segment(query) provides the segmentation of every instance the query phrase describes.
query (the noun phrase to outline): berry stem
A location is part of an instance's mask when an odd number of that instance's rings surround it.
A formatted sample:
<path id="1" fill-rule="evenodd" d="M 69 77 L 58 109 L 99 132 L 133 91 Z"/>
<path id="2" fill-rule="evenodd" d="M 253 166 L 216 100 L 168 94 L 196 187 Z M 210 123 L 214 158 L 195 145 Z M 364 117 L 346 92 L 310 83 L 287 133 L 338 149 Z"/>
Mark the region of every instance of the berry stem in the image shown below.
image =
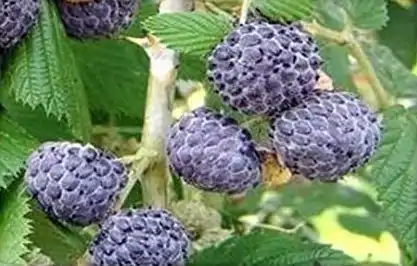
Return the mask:
<path id="1" fill-rule="evenodd" d="M 248 15 L 249 10 L 252 2 L 252 0 L 243 0 L 242 3 L 240 16 L 239 23 L 242 24 L 246 23 L 246 22 Z"/>
<path id="2" fill-rule="evenodd" d="M 313 35 L 324 38 L 329 41 L 342 46 L 346 46 L 349 50 L 350 54 L 356 59 L 361 68 L 365 73 L 374 93 L 377 97 L 380 108 L 385 108 L 392 105 L 392 100 L 390 96 L 384 88 L 377 76 L 374 68 L 359 42 L 352 33 L 351 27 L 346 27 L 346 29 L 342 31 L 336 31 L 325 27 L 321 25 L 315 21 L 311 22 L 302 22 L 303 28 Z"/>
<path id="3" fill-rule="evenodd" d="M 321 37 L 329 41 L 339 45 L 346 45 L 350 39 L 346 36 L 346 32 L 340 32 L 321 26 L 317 21 L 309 22 L 303 22 L 305 21 L 301 22 L 303 29 L 304 29 L 314 36 Z"/>
<path id="4" fill-rule="evenodd" d="M 349 50 L 353 57 L 355 57 L 361 67 L 365 73 L 370 84 L 373 90 L 376 97 L 377 97 L 380 108 L 386 108 L 392 105 L 392 100 L 390 96 L 386 91 L 377 76 L 374 68 L 360 44 L 357 40 L 352 39 L 348 45 Z"/>
<path id="5" fill-rule="evenodd" d="M 141 147 L 138 151 L 133 157 L 137 157 L 131 159 L 128 157 L 121 157 L 127 161 L 131 160 L 134 164 L 129 175 L 128 181 L 125 187 L 118 198 L 118 199 L 114 206 L 114 209 L 117 210 L 121 209 L 128 196 L 136 183 L 140 177 L 142 177 L 148 168 L 152 167 L 153 163 L 157 160 L 157 153 L 153 153 L 148 151 Z"/>

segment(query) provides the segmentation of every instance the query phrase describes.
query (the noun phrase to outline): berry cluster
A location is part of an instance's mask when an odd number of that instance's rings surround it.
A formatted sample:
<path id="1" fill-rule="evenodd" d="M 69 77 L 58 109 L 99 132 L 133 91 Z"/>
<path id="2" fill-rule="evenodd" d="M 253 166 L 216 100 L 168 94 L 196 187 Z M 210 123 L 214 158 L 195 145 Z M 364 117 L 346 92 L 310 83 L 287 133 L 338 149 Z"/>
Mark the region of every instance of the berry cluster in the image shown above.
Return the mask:
<path id="1" fill-rule="evenodd" d="M 207 73 L 208 79 L 225 104 L 247 115 L 261 116 L 269 120 L 270 125 L 269 134 L 272 150 L 291 172 L 312 180 L 336 181 L 348 173 L 364 165 L 374 153 L 381 139 L 381 124 L 377 117 L 365 103 L 349 92 L 315 90 L 322 62 L 318 47 L 310 36 L 297 24 L 272 24 L 265 21 L 255 20 L 238 26 L 215 47 L 208 59 Z M 178 219 L 170 211 L 154 207 L 132 210 L 114 211 L 116 201 L 127 182 L 127 169 L 116 156 L 93 146 L 63 141 L 45 142 L 28 157 L 25 178 L 28 192 L 48 216 L 55 221 L 80 226 L 87 226 L 98 222 L 100 230 L 91 243 L 88 250 L 91 257 L 91 265 L 103 266 L 132 265 L 156 266 L 161 265 L 181 266 L 186 264 L 191 250 L 191 239 L 197 235 L 204 235 L 203 242 L 211 243 L 215 239 L 228 237 L 229 233 L 215 230 L 221 219 L 204 209 L 198 219 L 186 212 L 187 208 L 194 208 L 192 204 L 171 206 Z M 245 129 L 235 120 L 206 107 L 200 107 L 185 114 L 171 126 L 166 143 L 166 154 L 171 170 L 189 184 L 201 190 L 236 195 L 258 186 L 262 180 L 262 156 L 249 131 Z M 58 6 L 68 35 L 80 38 L 106 36 L 117 33 L 129 24 L 138 6 L 138 0 L 91 0 L 74 3 L 61 0 Z M 6 0 L 0 7 L 0 48 L 7 48 L 17 43 L 35 22 L 39 8 L 39 0 Z M 194 228 L 191 233 L 184 224 Z"/>
<path id="2" fill-rule="evenodd" d="M 274 24 L 253 18 L 249 23 L 239 25 L 226 36 L 223 41 L 216 46 L 208 57 L 207 70 L 208 80 L 224 103 L 233 109 L 250 116 L 261 116 L 270 122 L 269 137 L 272 150 L 283 164 L 293 173 L 312 180 L 329 181 L 336 181 L 365 164 L 376 150 L 381 138 L 381 125 L 375 113 L 356 95 L 345 92 L 316 90 L 320 69 L 323 63 L 318 47 L 311 36 L 306 33 L 299 24 Z M 205 107 L 201 107 L 185 114 L 173 125 L 168 136 L 167 153 L 172 171 L 181 177 L 187 183 L 203 190 L 231 194 L 241 193 L 259 184 L 261 180 L 261 160 L 258 152 L 259 145 L 253 142 L 250 133 L 244 129 L 234 120 Z"/>
<path id="3" fill-rule="evenodd" d="M 69 36 L 77 38 L 91 38 L 110 37 L 118 34 L 125 29 L 131 24 L 140 4 L 140 0 L 85 0 L 81 1 L 61 0 L 57 0 L 58 9 L 66 32 Z M 41 0 L 4 0 L 0 2 L 0 51 L 3 49 L 8 49 L 19 43 L 28 33 L 33 27 L 39 19 L 41 7 Z"/>
<path id="4" fill-rule="evenodd" d="M 101 150 L 89 144 L 85 145 L 63 141 L 59 142 L 47 142 L 41 145 L 31 153 L 26 162 L 25 180 L 28 193 L 32 196 L 39 206 L 50 219 L 61 223 L 79 226 L 87 226 L 97 222 L 101 229 L 89 245 L 89 250 L 91 265 L 97 266 L 140 265 L 154 266 L 165 265 L 184 265 L 190 254 L 191 248 L 191 235 L 181 222 L 168 211 L 163 209 L 150 207 L 141 209 L 118 211 L 114 210 L 116 200 L 127 182 L 127 168 L 112 154 Z"/>

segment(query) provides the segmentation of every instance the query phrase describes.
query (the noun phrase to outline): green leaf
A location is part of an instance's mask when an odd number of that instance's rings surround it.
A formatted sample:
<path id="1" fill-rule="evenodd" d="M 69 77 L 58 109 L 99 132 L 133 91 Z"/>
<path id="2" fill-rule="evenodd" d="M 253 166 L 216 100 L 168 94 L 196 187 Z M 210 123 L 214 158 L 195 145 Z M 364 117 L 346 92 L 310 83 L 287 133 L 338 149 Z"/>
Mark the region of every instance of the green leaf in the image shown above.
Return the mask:
<path id="1" fill-rule="evenodd" d="M 115 114 L 124 114 L 133 117 L 142 117 L 144 109 L 143 105 L 146 99 L 146 91 L 148 78 L 149 60 L 145 51 L 140 47 L 132 43 L 121 40 L 102 40 L 100 41 L 73 41 L 71 46 L 74 52 L 86 90 L 90 104 L 90 108 L 95 111 L 100 110 Z"/>
<path id="2" fill-rule="evenodd" d="M 368 30 L 377 30 L 383 28 L 386 24 L 389 19 L 387 13 L 387 5 L 385 0 L 369 0 L 365 1 L 361 0 L 341 0 L 343 1 L 338 1 L 343 8 L 350 21 L 355 27 Z"/>
<path id="3" fill-rule="evenodd" d="M 303 242 L 295 236 L 288 235 L 281 233 L 270 231 L 263 232 L 253 232 L 247 235 L 240 237 L 238 236 L 230 238 L 216 246 L 206 249 L 201 252 L 197 253 L 192 257 L 190 265 L 194 266 L 213 265 L 213 259 L 217 265 L 223 265 L 260 266 L 264 265 L 273 266 L 305 266 L 310 266 L 319 264 L 324 266 L 337 265 L 356 265 L 355 261 L 340 251 L 333 250 L 327 245 Z"/>
<path id="4" fill-rule="evenodd" d="M 17 124 L 4 114 L 0 114 L 0 188 L 6 188 L 11 183 L 15 176 L 23 166 L 25 159 L 38 144 L 38 142 L 24 130 L 21 126 Z"/>
<path id="5" fill-rule="evenodd" d="M 387 13 L 387 6 L 385 0 L 317 0 L 316 14 L 320 21 L 324 20 L 332 24 L 332 28 L 341 30 L 347 25 L 366 30 L 378 30 L 384 27 L 389 19 Z"/>
<path id="6" fill-rule="evenodd" d="M 206 63 L 202 58 L 195 56 L 187 54 L 180 54 L 180 63 L 178 71 L 178 78 L 180 79 L 189 80 L 204 81 L 206 77 Z"/>
<path id="7" fill-rule="evenodd" d="M 344 10 L 340 7 L 339 2 L 341 1 L 335 0 L 316 0 L 315 18 L 322 24 L 331 29 L 338 31 L 342 31 L 345 26 L 345 15 Z"/>
<path id="8" fill-rule="evenodd" d="M 144 27 L 152 34 L 159 38 L 167 46 L 180 52 L 191 54 L 197 56 L 204 56 L 216 46 L 232 28 L 232 24 L 227 20 L 224 17 L 204 12 L 183 12 L 179 13 L 166 13 L 153 16 L 143 22 Z"/>
<path id="9" fill-rule="evenodd" d="M 65 118 L 77 137 L 87 140 L 90 128 L 90 120 L 87 102 L 82 82 L 80 79 L 74 59 L 66 40 L 59 16 L 53 4 L 46 0 L 42 0 L 41 16 L 39 21 L 32 31 L 30 37 L 25 39 L 14 51 L 10 61 L 6 63 L 8 67 L 5 72 L 4 81 L 4 85 L 17 101 L 22 102 L 33 108 L 38 106 L 42 106 L 48 115 L 53 115 L 59 119 Z"/>
<path id="10" fill-rule="evenodd" d="M 385 128 L 382 143 L 370 166 L 370 173 L 372 177 L 372 181 L 376 187 L 379 194 L 379 199 L 382 203 L 381 215 L 391 231 L 395 235 L 397 240 L 413 248 L 414 251 L 417 246 L 417 144 L 417 113 L 414 113 L 401 107 L 394 107 L 387 110 L 384 114 L 384 122 Z"/>
<path id="11" fill-rule="evenodd" d="M 30 239 L 36 247 L 39 247 L 45 255 L 52 259 L 55 265 L 74 265 L 75 260 L 81 257 L 83 253 L 84 253 L 88 243 L 88 239 L 84 238 L 78 234 L 74 228 L 67 228 L 52 222 L 37 206 L 37 204 L 32 204 L 32 211 L 29 216 L 33 222 L 33 232 L 30 236 Z"/>
<path id="12" fill-rule="evenodd" d="M 29 251 L 26 245 L 30 243 L 27 237 L 31 232 L 30 220 L 26 216 L 30 210 L 28 202 L 28 198 L 26 194 L 25 189 L 21 182 L 16 182 L 6 191 L 2 191 L 0 194 L 0 252 L 0 265 L 25 265 L 25 261 L 23 260 L 22 256 Z"/>
<path id="13" fill-rule="evenodd" d="M 374 44 L 363 43 L 363 47 L 370 60 L 372 64 L 375 69 L 377 76 L 386 90 L 395 95 L 401 97 L 413 97 L 417 96 L 417 76 L 413 75 L 393 54 L 390 49 L 382 45 Z"/>
<path id="14" fill-rule="evenodd" d="M 304 19 L 310 16 L 314 9 L 315 0 L 257 0 L 253 0 L 252 5 L 257 9 L 265 16 L 272 19 L 281 18 L 287 20 L 293 20 Z"/>
<path id="15" fill-rule="evenodd" d="M 410 69 L 416 63 L 417 49 L 417 22 L 417 5 L 413 4 L 408 7 L 401 6 L 397 1 L 388 1 L 388 14 L 390 19 L 386 27 L 381 30 L 377 33 L 380 44 L 386 45 L 405 66 Z"/>
<path id="16" fill-rule="evenodd" d="M 32 109 L 26 105 L 24 105 L 15 101 L 9 97 L 1 99 L 1 101 L 5 108 L 7 116 L 15 122 L 17 123 L 40 142 L 42 142 L 57 139 L 64 139 L 69 140 L 74 138 L 66 122 L 64 121 L 58 121 L 56 117 L 50 116 L 48 117 L 43 109 L 39 106 L 34 109 Z"/>
<path id="17" fill-rule="evenodd" d="M 25 256 L 25 259 L 29 266 L 53 266 L 53 263 L 51 259 L 42 253 L 40 249 L 36 247 L 32 248 L 34 249 L 31 249 L 30 253 Z"/>
<path id="18" fill-rule="evenodd" d="M 326 44 L 321 48 L 321 54 L 323 58 L 325 63 L 323 68 L 324 72 L 328 74 L 332 79 L 333 83 L 335 87 L 340 87 L 344 89 L 348 89 L 352 91 L 356 91 L 356 87 L 352 79 L 351 72 L 349 68 L 350 67 L 347 48 L 342 46 Z"/>
<path id="19" fill-rule="evenodd" d="M 151 0 L 142 0 L 140 3 L 139 11 L 134 19 L 132 23 L 125 32 L 121 33 L 124 35 L 135 37 L 142 37 L 147 34 L 145 33 L 143 27 L 141 24 L 145 19 L 158 13 L 158 7 L 155 1 Z"/>

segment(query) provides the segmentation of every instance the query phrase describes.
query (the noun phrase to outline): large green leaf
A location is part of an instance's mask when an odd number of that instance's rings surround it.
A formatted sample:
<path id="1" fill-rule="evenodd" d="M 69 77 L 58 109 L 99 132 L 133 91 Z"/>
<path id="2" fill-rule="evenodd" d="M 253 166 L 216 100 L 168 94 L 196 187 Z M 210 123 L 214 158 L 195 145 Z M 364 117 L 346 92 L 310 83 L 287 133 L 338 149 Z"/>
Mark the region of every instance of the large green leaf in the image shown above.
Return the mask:
<path id="1" fill-rule="evenodd" d="M 292 20 L 303 19 L 311 15 L 314 9 L 315 0 L 253 0 L 252 4 L 256 8 L 265 16 L 272 19 L 279 19 Z"/>
<path id="2" fill-rule="evenodd" d="M 342 0 L 338 1 L 341 7 L 343 7 L 350 21 L 355 27 L 363 29 L 373 30 L 377 30 L 383 28 L 386 24 L 388 20 L 387 9 L 387 5 L 385 0 L 365 0 L 367 1 L 359 0 Z"/>
<path id="3" fill-rule="evenodd" d="M 21 126 L 17 124 L 4 114 L 0 114 L 0 188 L 5 188 L 11 183 L 15 176 L 22 167 L 26 158 L 29 154 L 38 144 L 36 140 L 24 130 Z"/>
<path id="4" fill-rule="evenodd" d="M 86 90 L 90 104 L 90 108 L 94 110 L 100 110 L 115 114 L 123 114 L 134 117 L 142 117 L 143 111 L 143 105 L 146 98 L 146 90 L 148 78 L 149 60 L 145 51 L 140 47 L 132 43 L 121 40 L 103 40 L 99 41 L 85 41 L 81 42 L 77 41 L 72 42 L 72 48 L 74 52 Z"/>
<path id="5" fill-rule="evenodd" d="M 33 222 L 33 232 L 30 236 L 30 240 L 38 247 L 42 250 L 42 253 L 49 257 L 54 263 L 54 265 L 73 265 L 76 260 L 81 257 L 87 246 L 88 242 L 88 238 L 80 236 L 74 228 L 65 227 L 52 222 L 37 206 L 36 204 L 33 204 L 33 210 L 29 216 Z"/>
<path id="6" fill-rule="evenodd" d="M 28 253 L 25 257 L 25 259 L 29 266 L 52 266 L 54 265 L 51 259 L 42 253 L 40 249 L 36 247 L 35 247 L 31 249 L 30 253 Z"/>
<path id="7" fill-rule="evenodd" d="M 348 59 L 349 54 L 347 48 L 341 46 L 328 44 L 323 46 L 321 50 L 321 54 L 323 58 L 325 63 L 323 69 L 332 79 L 334 86 L 349 90 L 356 91 L 356 87 L 352 79 L 352 76 L 350 70 L 349 57 Z"/>
<path id="8" fill-rule="evenodd" d="M 180 63 L 178 71 L 178 79 L 191 80 L 204 81 L 206 77 L 206 61 L 201 58 L 200 57 L 187 54 L 181 54 L 180 57 Z"/>
<path id="9" fill-rule="evenodd" d="M 7 116 L 17 123 L 40 142 L 58 139 L 74 139 L 74 137 L 71 133 L 71 131 L 65 121 L 59 121 L 53 116 L 47 116 L 43 108 L 39 106 L 34 109 L 22 104 L 17 102 L 10 97 L 4 97 L 1 101 L 6 109 Z"/>
<path id="10" fill-rule="evenodd" d="M 21 182 L 16 181 L 7 191 L 1 191 L 0 196 L 0 265 L 25 265 L 25 261 L 23 260 L 22 256 L 29 251 L 26 245 L 30 243 L 27 237 L 31 232 L 30 220 L 26 216 L 30 210 L 28 202 L 28 198 L 26 194 L 25 189 Z"/>
<path id="11" fill-rule="evenodd" d="M 147 34 L 146 33 L 143 28 L 142 24 L 140 23 L 149 17 L 157 14 L 158 12 L 158 7 L 156 2 L 152 0 L 142 0 L 140 3 L 139 11 L 133 21 L 131 25 L 121 34 L 134 37 L 142 37 Z"/>
<path id="12" fill-rule="evenodd" d="M 377 30 L 383 28 L 386 24 L 388 20 L 386 0 L 317 0 L 317 13 L 319 20 L 326 17 L 326 20 L 331 20 L 333 25 L 340 29 L 347 25 L 366 30 Z"/>
<path id="13" fill-rule="evenodd" d="M 417 53 L 417 22 L 417 4 L 413 4 L 407 7 L 401 6 L 397 1 L 388 1 L 388 14 L 390 18 L 386 27 L 378 32 L 378 38 L 380 43 L 389 47 L 396 57 L 408 68 L 412 68 L 416 61 Z"/>
<path id="14" fill-rule="evenodd" d="M 150 17 L 142 23 L 148 31 L 160 39 L 165 44 L 169 47 L 177 50 L 181 52 L 187 53 L 198 56 L 206 55 L 216 44 L 222 40 L 225 35 L 229 32 L 232 26 L 228 20 L 221 16 L 203 12 L 183 12 L 179 13 L 165 13 Z"/>
<path id="15" fill-rule="evenodd" d="M 60 21 L 59 15 L 53 3 L 47 0 L 42 0 L 41 17 L 39 21 L 32 31 L 30 37 L 26 38 L 14 51 L 7 66 L 5 73 L 3 86 L 7 89 L 10 94 L 14 96 L 17 101 L 22 102 L 33 108 L 38 106 L 42 106 L 48 115 L 53 115 L 59 119 L 65 118 L 77 136 L 86 140 L 88 138 L 90 127 L 90 120 L 88 108 L 83 85 L 78 73 L 78 70 L 72 53 L 66 41 L 64 31 Z"/>
<path id="16" fill-rule="evenodd" d="M 340 251 L 333 250 L 327 245 L 303 242 L 295 236 L 288 235 L 281 233 L 269 231 L 265 232 L 254 232 L 241 237 L 232 237 L 218 245 L 207 249 L 199 253 L 197 253 L 192 257 L 190 265 L 194 266 L 215 265 L 221 265 L 262 266 L 266 265 L 271 266 L 307 266 L 318 265 L 329 266 L 331 265 L 338 266 L 342 265 L 347 266 L 356 264 L 354 260 Z"/>
<path id="17" fill-rule="evenodd" d="M 372 44 L 364 43 L 363 47 L 376 72 L 377 76 L 386 90 L 393 94 L 397 96 L 404 97 L 413 97 L 417 96 L 417 76 L 413 75 L 393 54 L 390 49 L 382 45 L 376 44 Z"/>
<path id="18" fill-rule="evenodd" d="M 414 248 L 417 248 L 417 144 L 417 113 L 414 113 L 401 107 L 394 107 L 384 112 L 384 120 L 385 128 L 382 143 L 370 167 L 370 171 L 372 180 L 378 191 L 379 195 L 379 200 L 383 202 L 381 215 L 393 233 L 399 241 Z"/>

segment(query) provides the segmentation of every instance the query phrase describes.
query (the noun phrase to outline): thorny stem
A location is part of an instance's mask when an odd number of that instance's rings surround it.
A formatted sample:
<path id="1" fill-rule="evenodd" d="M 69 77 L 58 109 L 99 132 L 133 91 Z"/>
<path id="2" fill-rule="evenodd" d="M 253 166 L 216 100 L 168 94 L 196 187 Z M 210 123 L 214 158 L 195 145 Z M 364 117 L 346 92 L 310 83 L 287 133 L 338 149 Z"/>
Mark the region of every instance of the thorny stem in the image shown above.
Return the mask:
<path id="1" fill-rule="evenodd" d="M 239 22 L 240 24 L 244 24 L 246 22 L 248 15 L 249 10 L 252 2 L 252 0 L 243 0 L 241 8 L 241 10 Z"/>
<path id="2" fill-rule="evenodd" d="M 159 154 L 158 159 L 142 176 L 142 191 L 144 204 L 164 208 L 167 206 L 167 186 L 168 178 L 166 169 L 165 150 L 165 140 L 171 121 L 171 105 L 171 91 L 174 90 L 176 75 L 176 55 L 173 51 L 164 49 L 149 51 L 150 59 L 150 75 L 148 83 L 147 100 L 141 145 L 146 149 L 151 150 Z M 137 165 L 133 167 L 133 171 L 136 172 Z"/>
<path id="3" fill-rule="evenodd" d="M 365 73 L 375 95 L 377 96 L 379 104 L 381 108 L 385 108 L 391 105 L 392 101 L 389 94 L 387 92 L 383 87 L 376 74 L 375 70 L 373 66 L 369 60 L 362 47 L 353 35 L 349 26 L 343 31 L 339 32 L 322 26 L 315 21 L 310 23 L 308 22 L 302 22 L 303 28 L 313 35 L 326 39 L 329 41 L 339 45 L 346 46 L 349 50 L 351 54 L 357 61 Z"/>
<path id="4" fill-rule="evenodd" d="M 147 51 L 150 58 L 150 73 L 148 82 L 147 97 L 141 145 L 145 149 L 154 151 L 158 154 L 157 159 L 143 174 L 141 183 L 142 189 L 143 201 L 145 205 L 161 207 L 166 208 L 168 204 L 167 188 L 169 176 L 165 154 L 165 139 L 170 125 L 172 121 L 172 103 L 174 94 L 178 62 L 178 55 L 175 51 L 166 48 L 158 43 L 154 43 Z M 159 2 L 159 13 L 167 13 L 188 11 L 193 8 L 193 0 L 163 0 Z M 132 170 L 138 170 L 137 164 Z M 139 173 L 135 172 L 137 181 Z"/>

